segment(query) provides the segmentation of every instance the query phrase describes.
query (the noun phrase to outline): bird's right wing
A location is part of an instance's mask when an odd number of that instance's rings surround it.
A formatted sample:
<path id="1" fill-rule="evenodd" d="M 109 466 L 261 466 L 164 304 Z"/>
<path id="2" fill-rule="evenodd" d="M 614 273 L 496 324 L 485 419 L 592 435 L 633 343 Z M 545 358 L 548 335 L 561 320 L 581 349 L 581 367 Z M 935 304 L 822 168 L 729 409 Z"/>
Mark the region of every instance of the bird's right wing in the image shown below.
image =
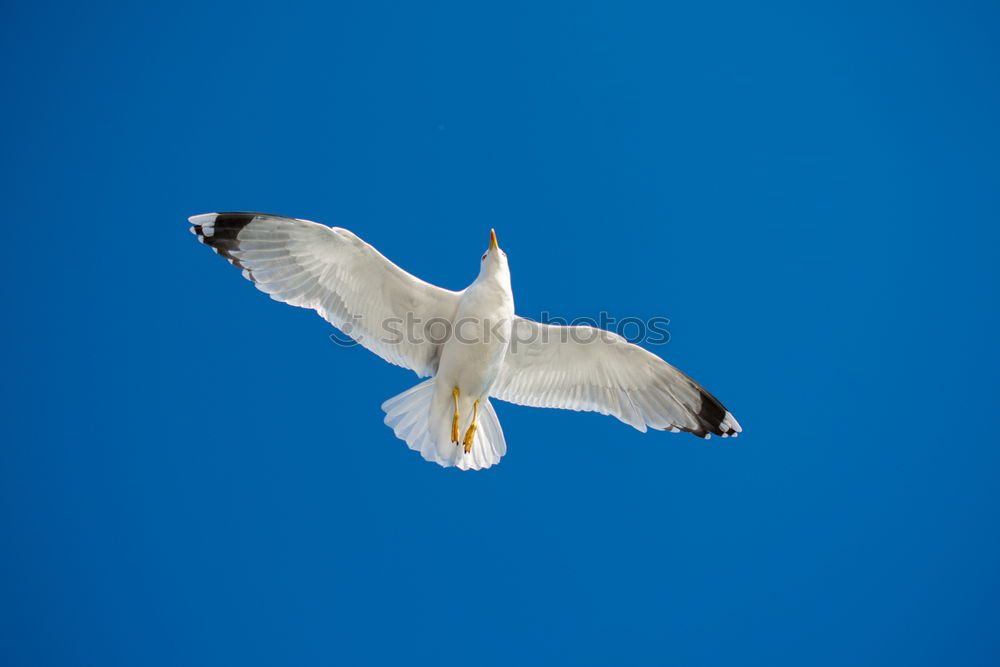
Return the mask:
<path id="1" fill-rule="evenodd" d="M 703 438 L 712 434 L 735 437 L 742 429 L 734 417 L 708 392 L 691 378 L 650 352 L 611 332 L 587 326 L 553 326 L 515 317 L 509 349 L 491 395 L 503 400 L 522 405 L 596 412 L 613 416 L 641 431 L 649 427 L 665 430 L 690 432 Z"/>
<path id="2" fill-rule="evenodd" d="M 409 324 L 415 316 L 425 323 L 438 318 L 451 322 L 461 294 L 426 283 L 399 268 L 351 232 L 304 220 L 264 214 L 242 213 L 210 213 L 191 217 L 192 231 L 200 240 L 243 271 L 243 275 L 272 298 L 292 305 L 316 310 L 321 316 L 365 347 L 389 362 L 412 370 L 422 377 L 436 373 L 442 340 L 426 335 L 407 335 Z"/>

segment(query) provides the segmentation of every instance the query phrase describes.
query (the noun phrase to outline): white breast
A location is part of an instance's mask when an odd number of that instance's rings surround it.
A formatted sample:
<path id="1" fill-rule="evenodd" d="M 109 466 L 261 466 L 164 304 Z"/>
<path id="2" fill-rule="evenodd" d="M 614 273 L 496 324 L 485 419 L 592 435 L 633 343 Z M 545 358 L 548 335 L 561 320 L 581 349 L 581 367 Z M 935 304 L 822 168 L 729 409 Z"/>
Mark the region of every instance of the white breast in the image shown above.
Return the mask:
<path id="1" fill-rule="evenodd" d="M 498 375 L 508 348 L 514 312 L 509 285 L 495 280 L 477 280 L 463 294 L 453 321 L 451 334 L 443 349 L 437 376 L 439 385 L 459 388 L 462 397 L 471 400 L 486 396 Z"/>

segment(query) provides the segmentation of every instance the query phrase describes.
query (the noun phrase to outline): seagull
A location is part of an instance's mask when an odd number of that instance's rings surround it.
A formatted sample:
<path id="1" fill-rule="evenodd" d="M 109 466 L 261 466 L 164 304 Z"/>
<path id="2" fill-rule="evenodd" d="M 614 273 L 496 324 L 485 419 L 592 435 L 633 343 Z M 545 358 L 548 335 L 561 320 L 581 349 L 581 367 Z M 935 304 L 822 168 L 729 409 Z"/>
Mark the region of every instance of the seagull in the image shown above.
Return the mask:
<path id="1" fill-rule="evenodd" d="M 644 433 L 648 428 L 689 433 L 707 439 L 712 434 L 734 438 L 743 430 L 731 413 L 698 383 L 654 354 L 612 332 L 588 326 L 555 326 L 515 316 L 508 259 L 492 229 L 488 247 L 481 258 L 478 278 L 462 291 L 450 291 L 423 281 L 401 269 L 352 232 L 301 219 L 249 212 L 224 212 L 190 216 L 191 231 L 273 299 L 314 311 L 384 361 L 409 369 L 427 380 L 382 403 L 386 425 L 426 460 L 463 470 L 491 468 L 506 452 L 506 441 L 490 398 L 527 406 L 595 412 L 612 416 Z"/>

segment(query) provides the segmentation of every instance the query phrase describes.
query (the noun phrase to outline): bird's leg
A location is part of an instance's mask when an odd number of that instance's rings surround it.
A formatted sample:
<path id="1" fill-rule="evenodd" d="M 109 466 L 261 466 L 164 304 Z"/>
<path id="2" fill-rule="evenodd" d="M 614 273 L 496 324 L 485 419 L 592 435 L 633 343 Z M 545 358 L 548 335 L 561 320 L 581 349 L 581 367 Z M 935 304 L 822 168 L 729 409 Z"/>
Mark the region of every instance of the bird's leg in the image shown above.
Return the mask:
<path id="1" fill-rule="evenodd" d="M 460 417 L 458 403 L 459 395 L 460 393 L 458 387 L 453 387 L 454 414 L 451 433 L 451 439 L 456 445 L 459 444 L 459 421 Z"/>
<path id="2" fill-rule="evenodd" d="M 478 426 L 477 420 L 478 412 L 478 405 L 480 401 L 477 399 L 473 405 L 473 416 L 472 421 L 465 435 L 463 442 L 465 454 L 471 452 L 474 436 Z"/>

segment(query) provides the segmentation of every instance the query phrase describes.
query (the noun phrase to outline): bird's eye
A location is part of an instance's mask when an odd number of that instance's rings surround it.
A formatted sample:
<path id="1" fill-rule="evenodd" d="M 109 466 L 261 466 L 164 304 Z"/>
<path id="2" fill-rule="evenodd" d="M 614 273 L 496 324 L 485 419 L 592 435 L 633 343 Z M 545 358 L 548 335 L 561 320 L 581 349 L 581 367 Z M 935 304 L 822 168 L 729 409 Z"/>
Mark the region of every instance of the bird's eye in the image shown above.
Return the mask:
<path id="1" fill-rule="evenodd" d="M 485 260 L 487 256 L 487 253 L 484 253 L 482 256 L 481 260 Z"/>

